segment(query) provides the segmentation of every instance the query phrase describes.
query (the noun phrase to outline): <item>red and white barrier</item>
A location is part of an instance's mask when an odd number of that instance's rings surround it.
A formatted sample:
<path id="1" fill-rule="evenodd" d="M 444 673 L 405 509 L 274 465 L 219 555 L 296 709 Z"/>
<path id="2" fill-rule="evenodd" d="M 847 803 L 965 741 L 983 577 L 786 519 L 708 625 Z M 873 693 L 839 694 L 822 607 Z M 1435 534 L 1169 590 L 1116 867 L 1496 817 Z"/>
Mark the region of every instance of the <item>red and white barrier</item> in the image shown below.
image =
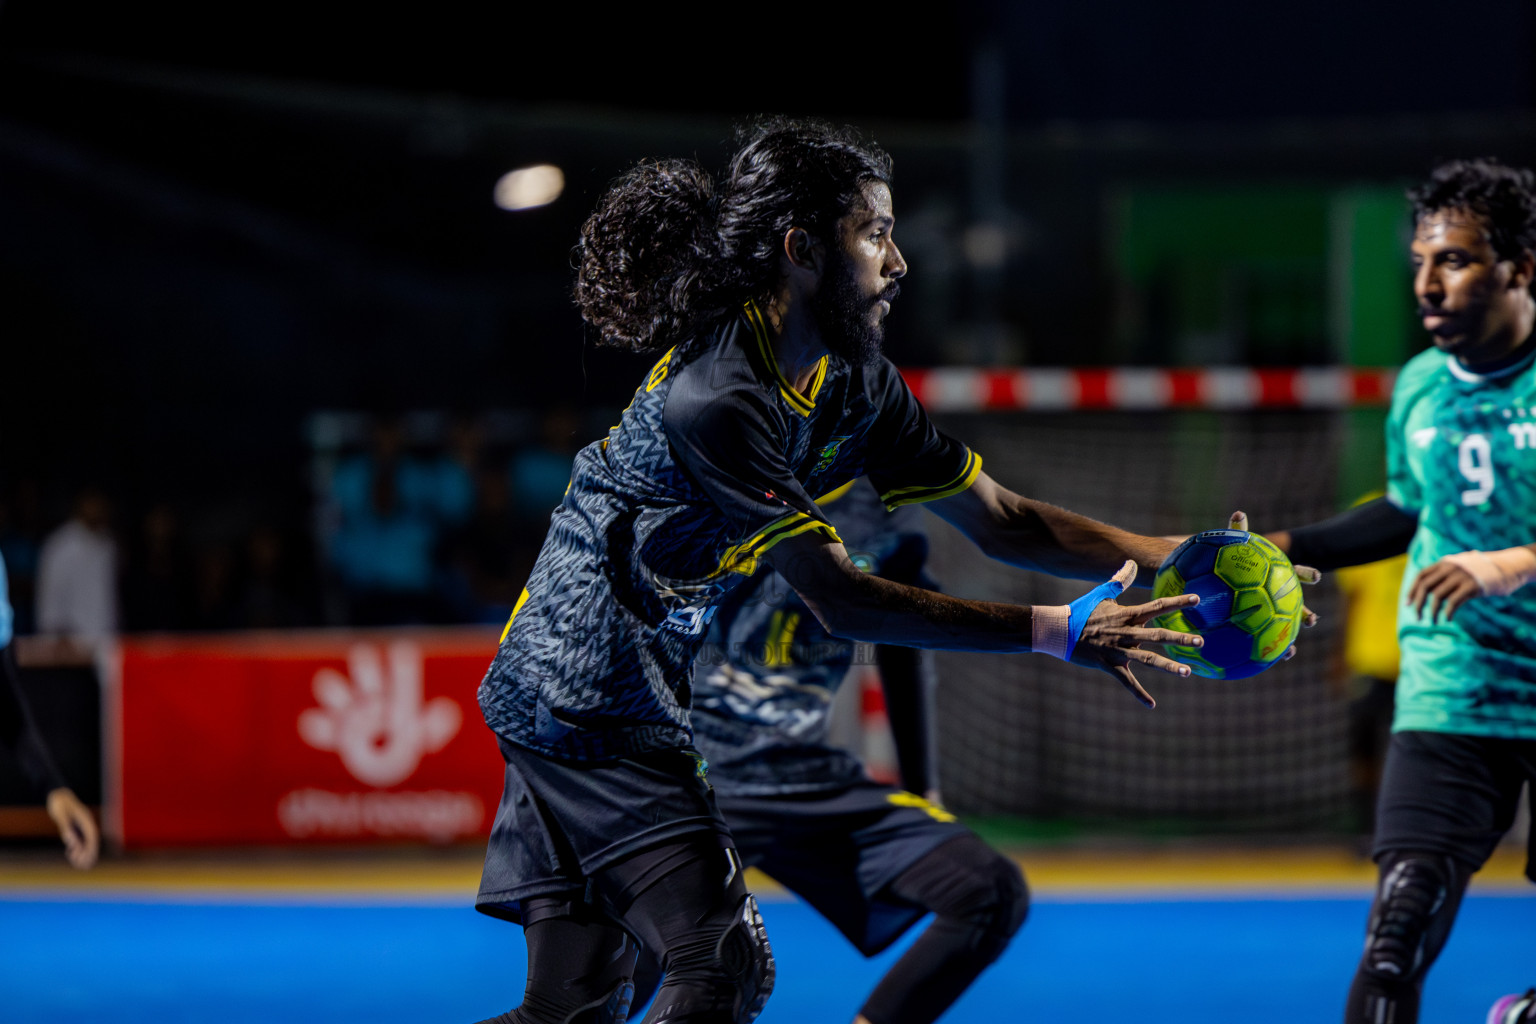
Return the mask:
<path id="1" fill-rule="evenodd" d="M 1383 407 L 1389 404 L 1397 368 L 1378 367 L 1252 368 L 1237 367 L 1197 368 L 1038 368 L 1034 369 L 939 367 L 900 371 L 920 402 L 934 412 L 1127 410 L 1186 410 L 1337 409 Z"/>

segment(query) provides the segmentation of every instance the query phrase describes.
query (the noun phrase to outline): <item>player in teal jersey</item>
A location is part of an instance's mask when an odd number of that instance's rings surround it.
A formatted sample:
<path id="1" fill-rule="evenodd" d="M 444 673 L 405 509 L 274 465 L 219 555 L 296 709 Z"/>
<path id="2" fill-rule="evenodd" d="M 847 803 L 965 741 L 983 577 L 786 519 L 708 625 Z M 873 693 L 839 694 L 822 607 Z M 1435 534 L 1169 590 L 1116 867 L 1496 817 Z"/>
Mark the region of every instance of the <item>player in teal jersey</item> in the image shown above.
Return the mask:
<path id="1" fill-rule="evenodd" d="M 1446 163 L 1410 194 L 1416 215 L 1412 252 L 1419 312 L 1435 346 L 1411 359 L 1398 378 L 1387 426 L 1388 496 L 1327 521 L 1273 536 L 1283 551 L 1321 569 L 1360 564 L 1408 550 L 1398 629 L 1402 658 L 1392 738 L 1385 768 L 1373 851 L 1381 881 L 1368 922 L 1366 947 L 1346 1003 L 1345 1024 L 1414 1024 L 1423 981 L 1448 935 L 1470 876 L 1482 867 L 1514 819 L 1523 783 L 1536 780 L 1536 404 L 1536 306 L 1530 290 L 1536 271 L 1536 175 L 1487 160 Z M 1536 881 L 1536 856 L 1526 871 Z"/>

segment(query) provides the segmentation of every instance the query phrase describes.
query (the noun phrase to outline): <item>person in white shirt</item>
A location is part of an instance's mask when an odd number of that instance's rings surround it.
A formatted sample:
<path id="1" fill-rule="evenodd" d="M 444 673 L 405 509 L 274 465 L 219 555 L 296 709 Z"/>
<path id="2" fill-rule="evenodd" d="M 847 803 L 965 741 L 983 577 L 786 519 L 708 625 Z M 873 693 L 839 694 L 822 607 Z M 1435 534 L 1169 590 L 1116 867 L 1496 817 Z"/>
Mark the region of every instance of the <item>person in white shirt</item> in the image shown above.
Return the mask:
<path id="1" fill-rule="evenodd" d="M 36 590 L 36 618 L 38 633 L 65 636 L 85 641 L 97 641 L 115 635 L 120 624 L 116 582 L 117 562 L 116 545 L 110 531 L 110 504 L 105 494 L 94 488 L 86 488 L 77 499 L 74 516 L 51 533 L 44 542 L 39 556 Z"/>

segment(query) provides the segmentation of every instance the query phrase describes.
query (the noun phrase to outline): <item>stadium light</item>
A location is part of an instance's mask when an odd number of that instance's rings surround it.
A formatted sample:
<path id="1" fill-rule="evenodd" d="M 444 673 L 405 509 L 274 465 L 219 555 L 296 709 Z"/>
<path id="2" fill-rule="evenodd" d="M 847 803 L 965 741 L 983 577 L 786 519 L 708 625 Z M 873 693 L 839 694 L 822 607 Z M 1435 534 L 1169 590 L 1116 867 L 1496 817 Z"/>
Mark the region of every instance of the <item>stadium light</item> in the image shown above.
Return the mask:
<path id="1" fill-rule="evenodd" d="M 512 211 L 534 208 L 552 203 L 562 193 L 565 181 L 563 171 L 558 167 L 547 163 L 509 171 L 496 182 L 493 195 L 495 203 L 501 209 Z"/>

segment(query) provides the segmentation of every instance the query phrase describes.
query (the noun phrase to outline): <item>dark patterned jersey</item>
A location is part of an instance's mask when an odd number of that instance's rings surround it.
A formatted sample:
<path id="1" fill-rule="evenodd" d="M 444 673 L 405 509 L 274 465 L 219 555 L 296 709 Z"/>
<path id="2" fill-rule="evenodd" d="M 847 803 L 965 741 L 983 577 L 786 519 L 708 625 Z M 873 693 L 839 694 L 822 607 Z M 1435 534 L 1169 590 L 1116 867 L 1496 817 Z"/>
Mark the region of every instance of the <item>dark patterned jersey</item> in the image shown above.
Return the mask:
<path id="1" fill-rule="evenodd" d="M 812 498 L 866 473 L 886 504 L 892 507 L 946 496 L 968 488 L 980 472 L 981 458 L 936 430 L 888 360 L 857 366 L 824 356 L 803 395 L 779 373 L 760 312 L 750 303 L 740 315 L 671 349 L 658 361 L 609 435 L 578 452 L 569 489 L 552 516 L 550 531 L 478 695 L 487 724 L 502 737 L 541 753 L 578 760 L 601 760 L 688 744 L 693 659 L 716 607 L 729 592 L 755 572 L 762 554 L 784 539 L 813 531 L 835 538 L 837 534 Z"/>
<path id="2" fill-rule="evenodd" d="M 848 675 L 857 653 L 871 658 L 874 645 L 853 643 L 831 636 L 782 577 L 766 568 L 726 597 L 714 619 L 696 665 L 692 717 L 695 748 L 708 760 L 710 781 L 720 793 L 755 796 L 840 789 L 863 777 L 863 766 L 852 754 L 828 742 L 829 714 L 836 691 Z M 923 574 L 928 542 L 916 520 L 921 514 L 909 506 L 888 513 L 871 485 L 862 480 L 818 500 L 859 568 L 905 584 L 932 586 Z"/>

